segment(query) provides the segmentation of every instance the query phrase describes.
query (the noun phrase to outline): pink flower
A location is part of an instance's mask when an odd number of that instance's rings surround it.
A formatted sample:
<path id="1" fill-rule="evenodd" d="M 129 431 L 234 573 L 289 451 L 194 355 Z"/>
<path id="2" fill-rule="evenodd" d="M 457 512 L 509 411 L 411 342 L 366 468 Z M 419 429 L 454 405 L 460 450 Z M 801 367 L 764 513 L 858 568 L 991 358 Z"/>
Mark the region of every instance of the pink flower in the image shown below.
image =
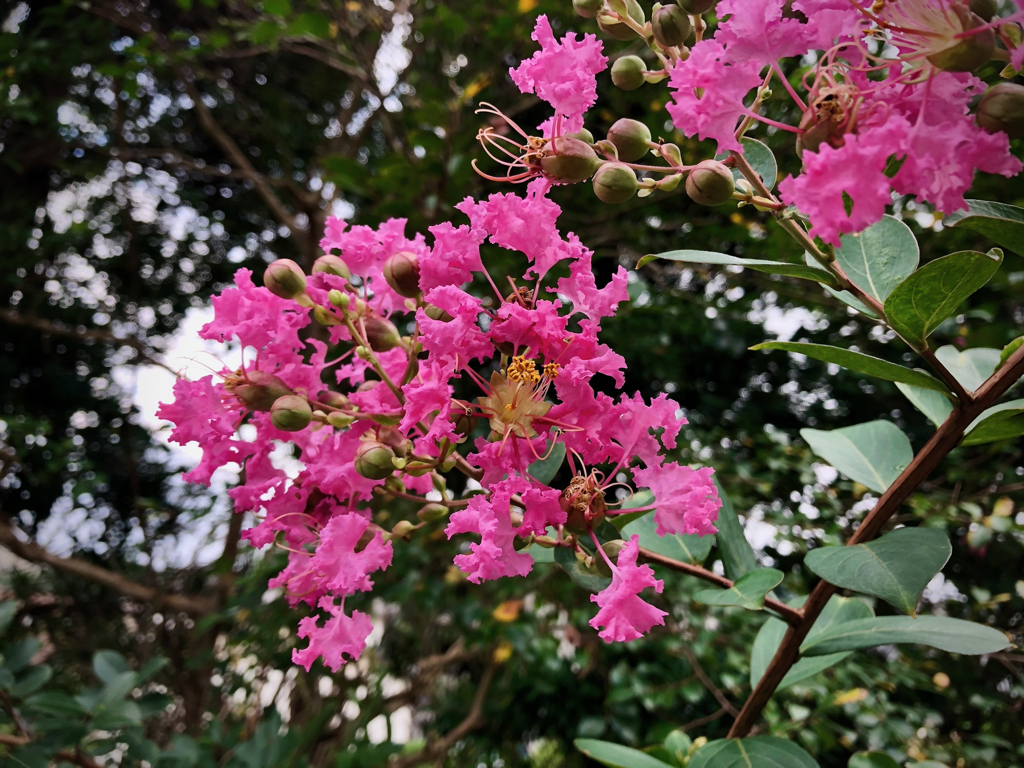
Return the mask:
<path id="1" fill-rule="evenodd" d="M 811 25 L 802 23 L 797 19 L 783 17 L 784 0 L 721 0 L 716 9 L 718 19 L 729 17 L 720 24 L 714 40 L 725 46 L 729 61 L 734 63 L 755 62 L 761 67 L 776 63 L 779 59 L 796 55 L 803 55 L 812 45 Z"/>
<path id="2" fill-rule="evenodd" d="M 716 532 L 715 523 L 722 503 L 712 477 L 714 469 L 707 467 L 696 470 L 670 462 L 664 464 L 634 469 L 633 473 L 637 488 L 648 487 L 654 495 L 656 532 L 660 536 L 672 534 L 709 535 Z"/>
<path id="3" fill-rule="evenodd" d="M 199 335 L 205 339 L 212 339 L 223 342 L 237 336 L 243 347 L 253 347 L 259 350 L 270 348 L 289 353 L 302 348 L 303 344 L 297 333 L 309 323 L 309 311 L 290 300 L 279 298 L 266 289 L 253 284 L 250 270 L 242 268 L 235 272 L 236 288 L 228 289 L 212 299 L 215 318 L 200 330 Z"/>
<path id="4" fill-rule="evenodd" d="M 457 227 L 448 222 L 430 228 L 430 232 L 434 235 L 435 241 L 428 257 L 420 261 L 420 288 L 424 293 L 436 287 L 448 285 L 460 286 L 472 280 L 472 273 L 484 271 L 478 247 L 486 237 L 486 232 L 464 225 Z"/>
<path id="5" fill-rule="evenodd" d="M 598 289 L 592 269 L 592 251 L 585 250 L 569 264 L 570 275 L 559 280 L 556 288 L 548 288 L 548 292 L 556 292 L 566 297 L 573 303 L 573 313 L 582 313 L 594 321 L 614 315 L 617 305 L 629 299 L 627 288 L 627 272 L 621 265 L 605 288 Z M 570 241 L 575 241 L 575 235 L 569 234 Z"/>
<path id="6" fill-rule="evenodd" d="M 885 173 L 888 159 L 902 144 L 911 127 L 904 118 L 893 114 L 883 125 L 846 136 L 844 145 L 839 150 L 823 143 L 817 152 L 805 152 L 803 156 L 805 170 L 800 176 L 785 178 L 779 185 L 783 200 L 794 205 L 810 217 L 812 234 L 837 247 L 840 233 L 859 232 L 881 219 L 891 198 L 890 182 Z M 847 214 L 847 196 L 852 203 L 851 211 Z"/>
<path id="7" fill-rule="evenodd" d="M 520 535 L 531 533 L 538 535 L 546 535 L 548 526 L 553 527 L 564 524 L 567 518 L 567 514 L 560 505 L 561 492 L 555 489 L 543 487 L 532 486 L 521 494 L 525 508 L 523 515 L 523 520 L 517 531 Z"/>
<path id="8" fill-rule="evenodd" d="M 675 439 L 683 425 L 687 423 L 685 418 L 677 415 L 680 405 L 663 394 L 658 395 L 647 406 L 638 392 L 633 398 L 622 396 L 615 410 L 615 418 L 609 426 L 613 430 L 612 435 L 621 448 L 621 455 L 626 463 L 634 456 L 638 457 L 648 466 L 659 464 L 661 447 L 672 448 L 676 446 Z M 664 429 L 658 438 L 650 431 Z"/>
<path id="9" fill-rule="evenodd" d="M 674 102 L 667 105 L 667 109 L 677 127 L 689 136 L 697 135 L 702 139 L 715 139 L 718 143 L 718 153 L 730 150 L 743 151 L 735 136 L 738 121 L 748 113 L 743 101 L 749 91 L 761 84 L 761 65 L 754 61 L 732 62 L 723 45 L 715 40 L 703 40 L 694 46 L 688 59 L 675 63 L 670 76 L 670 86 L 674 91 Z"/>
<path id="10" fill-rule="evenodd" d="M 562 128 L 562 133 L 574 133 L 583 127 L 583 115 L 597 100 L 596 75 L 607 67 L 608 58 L 602 55 L 603 44 L 592 34 L 586 34 L 580 41 L 574 33 L 567 33 L 560 43 L 556 41 L 546 14 L 538 18 L 532 37 L 542 48 L 531 58 L 522 62 L 518 68 L 509 69 L 512 79 L 523 93 L 535 93 L 554 108 L 556 114 L 565 118 Z"/>
<path id="11" fill-rule="evenodd" d="M 431 320 L 422 309 L 417 311 L 417 321 L 420 327 L 422 347 L 429 352 L 432 359 L 447 370 L 456 370 L 466 366 L 473 360 L 485 360 L 493 356 L 495 348 L 478 326 L 477 319 L 482 312 L 481 300 L 451 285 L 432 289 L 425 296 L 426 301 L 451 314 L 454 319 L 446 321 Z"/>
<path id="12" fill-rule="evenodd" d="M 513 547 L 513 539 L 518 531 L 512 527 L 510 511 L 510 499 L 518 484 L 510 479 L 494 483 L 489 497 L 474 496 L 467 507 L 452 514 L 445 532 L 449 538 L 459 533 L 472 533 L 481 535 L 481 541 L 470 545 L 471 554 L 456 556 L 454 562 L 464 572 L 468 574 L 469 581 L 476 583 L 505 576 L 524 576 L 531 571 L 533 562 L 529 554 L 516 552 Z"/>
<path id="13" fill-rule="evenodd" d="M 318 625 L 319 618 L 315 616 L 304 617 L 299 623 L 298 637 L 309 639 L 309 645 L 304 649 L 293 649 L 292 658 L 293 662 L 302 666 L 308 671 L 318 658 L 322 658 L 324 665 L 336 672 L 343 664 L 345 655 L 354 660 L 360 656 L 366 644 L 366 640 L 373 628 L 372 621 L 368 615 L 357 611 L 350 617 L 344 613 L 344 599 L 339 606 L 335 604 L 334 598 L 325 596 L 320 599 L 318 607 L 330 614 L 322 627 Z"/>
<path id="14" fill-rule="evenodd" d="M 619 552 L 610 587 L 595 595 L 591 595 L 591 601 L 597 603 L 601 609 L 590 622 L 591 628 L 605 627 L 598 635 L 607 642 L 623 642 L 637 639 L 656 625 L 663 625 L 666 613 L 645 602 L 638 595 L 646 587 L 653 587 L 659 594 L 663 588 L 663 581 L 654 578 L 653 570 L 647 565 L 637 566 L 636 562 L 639 552 L 639 537 L 635 534 Z"/>
<path id="15" fill-rule="evenodd" d="M 866 19 L 854 6 L 850 0 L 794 0 L 793 9 L 805 15 L 809 20 L 813 19 L 813 23 L 806 24 L 805 35 L 809 35 L 808 48 L 826 50 L 832 47 L 836 41 L 852 37 L 860 38 L 859 27 L 865 24 Z"/>
<path id="16" fill-rule="evenodd" d="M 418 378 L 402 388 L 406 399 L 405 412 L 398 429 L 408 435 L 420 422 L 429 421 L 430 426 L 425 436 L 428 441 L 432 443 L 446 438 L 454 444 L 458 440 L 451 418 L 451 400 L 453 389 L 448 382 L 452 374 L 446 372 L 435 362 L 429 361 L 422 364 Z M 432 419 L 428 418 L 434 412 Z"/>
<path id="17" fill-rule="evenodd" d="M 393 552 L 391 542 L 384 542 L 380 530 L 376 531 L 368 543 L 358 552 L 356 547 L 369 525 L 369 519 L 358 513 L 341 513 L 341 508 L 335 507 L 335 514 L 321 531 L 319 544 L 309 566 L 320 578 L 324 586 L 334 594 L 343 596 L 353 594 L 357 591 L 369 591 L 374 586 L 368 574 L 378 570 L 384 570 L 391 564 Z"/>

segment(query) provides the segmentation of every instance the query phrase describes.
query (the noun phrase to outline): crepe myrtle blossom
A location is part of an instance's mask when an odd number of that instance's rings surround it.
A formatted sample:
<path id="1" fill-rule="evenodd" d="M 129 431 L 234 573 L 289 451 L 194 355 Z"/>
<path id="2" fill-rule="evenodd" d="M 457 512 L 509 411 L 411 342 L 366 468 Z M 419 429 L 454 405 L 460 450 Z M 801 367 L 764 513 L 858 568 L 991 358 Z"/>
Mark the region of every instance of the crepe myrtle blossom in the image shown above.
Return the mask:
<path id="1" fill-rule="evenodd" d="M 692 469 L 667 458 L 685 421 L 677 404 L 663 394 L 651 400 L 623 393 L 625 359 L 600 341 L 601 322 L 628 298 L 624 267 L 599 287 L 591 269 L 593 254 L 574 236 L 557 229 L 560 207 L 548 198 L 549 180 L 533 180 L 524 195 L 496 194 L 457 205 L 463 220 L 430 227 L 430 238 L 406 235 L 404 220 L 390 220 L 373 229 L 331 219 L 321 245 L 326 252 L 307 273 L 291 262 L 277 261 L 268 268 L 261 288 L 244 268 L 213 301 L 214 319 L 202 330 L 203 337 L 239 343 L 243 362 L 193 381 L 181 378 L 174 387 L 175 401 L 161 406 L 159 416 L 173 422 L 170 440 L 201 445 L 203 460 L 186 478 L 207 485 L 216 469 L 231 464 L 245 468 L 230 493 L 237 513 L 252 512 L 258 523 L 243 534 L 255 547 L 278 546 L 288 551 L 288 564 L 269 585 L 282 588 L 292 606 L 303 603 L 315 613 L 301 620 L 298 635 L 308 643 L 294 652 L 294 660 L 308 669 L 318 658 L 333 670 L 362 652 L 373 623 L 355 602 L 392 563 L 394 547 L 423 527 L 440 524 L 449 538 L 460 543 L 453 562 L 471 582 L 528 575 L 534 566 L 526 545 L 569 548 L 589 564 L 606 555 L 609 519 L 639 490 L 649 489 L 654 501 L 629 512 L 652 510 L 659 533 L 711 534 L 720 504 L 710 468 Z M 600 595 L 594 624 L 606 641 L 635 639 L 660 622 L 663 614 L 640 597 L 648 586 L 660 590 L 633 539 L 610 565 L 613 581 Z M 480 258 L 484 243 L 520 254 L 527 267 L 520 273 L 497 275 Z M 371 504 L 377 497 L 403 500 L 419 511 L 383 530 Z M 541 483 L 530 470 L 540 459 L 562 459 L 557 482 Z M 300 468 L 288 475 L 270 456 L 282 442 L 290 443 Z"/>
<path id="2" fill-rule="evenodd" d="M 669 83 L 675 101 L 667 107 L 677 127 L 686 134 L 717 141 L 718 151 L 743 152 L 739 139 L 755 120 L 795 134 L 804 169 L 779 183 L 781 198 L 809 219 L 812 233 L 831 245 L 838 245 L 840 234 L 858 232 L 881 219 L 894 194 L 911 195 L 945 213 L 966 208 L 964 197 L 977 170 L 1009 177 L 1020 172 L 1022 163 L 1010 155 L 1007 135 L 979 127 L 969 105 L 986 90 L 983 82 L 970 74 L 993 57 L 999 24 L 1018 17 L 983 19 L 972 12 L 967 0 L 795 0 L 787 6 L 785 0 L 722 0 L 716 9 L 720 23 L 713 37 L 704 38 L 672 66 Z M 760 115 L 760 101 L 774 75 L 802 114 L 797 126 L 778 122 Z M 812 54 L 817 64 L 795 89 L 783 75 L 781 59 Z M 1011 40 L 1004 39 L 1013 60 L 1024 56 Z"/>

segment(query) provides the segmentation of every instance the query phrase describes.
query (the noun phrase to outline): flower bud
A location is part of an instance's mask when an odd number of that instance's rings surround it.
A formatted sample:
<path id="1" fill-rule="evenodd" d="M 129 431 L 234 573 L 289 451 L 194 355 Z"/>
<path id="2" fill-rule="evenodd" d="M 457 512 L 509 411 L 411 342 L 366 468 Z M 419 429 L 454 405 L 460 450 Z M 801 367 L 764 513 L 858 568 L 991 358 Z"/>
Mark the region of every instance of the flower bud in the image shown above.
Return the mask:
<path id="1" fill-rule="evenodd" d="M 264 272 L 264 286 L 276 296 L 287 299 L 294 299 L 306 292 L 306 277 L 299 265 L 289 259 L 278 259 L 269 265 Z"/>
<path id="2" fill-rule="evenodd" d="M 610 560 L 614 563 L 616 562 L 620 551 L 625 547 L 625 541 L 621 539 L 616 539 L 602 543 L 601 548 Z M 599 553 L 595 553 L 594 560 L 598 570 L 602 575 L 611 576 L 612 572 L 604 558 Z"/>
<path id="3" fill-rule="evenodd" d="M 621 22 L 613 23 L 608 23 L 602 20 L 602 16 L 598 16 L 597 21 L 599 28 L 604 32 L 616 40 L 625 41 L 633 40 L 637 37 L 637 33 L 626 24 Z M 646 24 L 646 18 L 642 8 L 637 0 L 624 0 L 628 15 L 635 23 L 642 27 Z"/>
<path id="4" fill-rule="evenodd" d="M 995 48 L 995 32 L 991 29 L 985 29 L 979 32 L 958 38 L 953 45 L 946 49 L 927 56 L 927 60 L 939 69 L 952 72 L 972 72 L 988 62 L 991 58 Z M 985 21 L 965 7 L 957 4 L 952 4 L 947 13 L 951 11 L 959 18 L 965 33 L 981 26 L 985 25 Z"/>
<path id="5" fill-rule="evenodd" d="M 272 424 L 278 429 L 290 432 L 299 431 L 308 426 L 312 419 L 312 410 L 306 398 L 298 395 L 287 395 L 277 399 L 273 404 L 270 410 Z"/>
<path id="6" fill-rule="evenodd" d="M 567 139 L 568 138 L 576 139 L 588 144 L 594 144 L 594 136 L 587 128 L 581 128 L 578 132 L 570 134 L 566 134 Z"/>
<path id="7" fill-rule="evenodd" d="M 430 503 L 421 508 L 417 513 L 417 517 L 424 522 L 433 522 L 442 519 L 447 516 L 449 511 L 447 507 L 438 503 Z"/>
<path id="8" fill-rule="evenodd" d="M 402 481 L 396 476 L 393 475 L 385 479 L 383 486 L 385 490 L 391 493 L 406 493 L 407 491 L 406 487 Z"/>
<path id="9" fill-rule="evenodd" d="M 593 180 L 593 186 L 596 196 L 605 203 L 616 204 L 627 201 L 637 192 L 638 184 L 637 178 L 633 170 L 627 165 L 620 163 L 606 163 L 596 173 Z"/>
<path id="10" fill-rule="evenodd" d="M 398 347 L 401 343 L 401 337 L 395 325 L 388 320 L 378 315 L 374 314 L 367 317 L 364 322 L 367 341 L 371 349 L 377 352 L 385 352 Z"/>
<path id="11" fill-rule="evenodd" d="M 354 465 L 358 474 L 368 479 L 377 480 L 382 480 L 390 476 L 396 470 L 393 462 L 395 455 L 391 448 L 379 442 L 373 441 L 368 441 L 361 444 L 355 453 Z"/>
<path id="12" fill-rule="evenodd" d="M 237 384 L 230 383 L 226 385 L 226 389 L 233 394 L 251 411 L 258 411 L 263 412 L 270 411 L 275 401 L 282 397 L 293 394 L 292 390 L 280 379 L 274 375 L 256 370 L 245 372 L 245 379 Z"/>
<path id="13" fill-rule="evenodd" d="M 316 259 L 311 270 L 313 274 L 322 272 L 348 279 L 352 275 L 345 262 L 339 257 L 335 255 L 326 255 Z"/>
<path id="14" fill-rule="evenodd" d="M 678 4 L 685 13 L 692 15 L 698 15 L 706 13 L 714 8 L 718 0 L 678 0 Z"/>
<path id="15" fill-rule="evenodd" d="M 611 77 L 614 84 L 621 89 L 629 91 L 636 90 L 645 83 L 644 73 L 646 72 L 646 65 L 640 57 L 633 55 L 621 57 L 614 62 L 611 71 Z"/>
<path id="16" fill-rule="evenodd" d="M 347 309 L 351 301 L 351 297 L 346 293 L 336 289 L 331 289 L 328 294 L 328 298 L 331 304 L 343 311 Z"/>
<path id="17" fill-rule="evenodd" d="M 386 281 L 396 293 L 406 298 L 417 298 L 420 294 L 419 282 L 420 270 L 418 258 L 414 253 L 407 251 L 401 251 L 390 256 L 385 262 L 383 272 Z"/>
<path id="18" fill-rule="evenodd" d="M 589 145 L 579 140 L 566 137 L 551 139 L 549 146 L 549 152 L 541 160 L 541 166 L 545 175 L 556 182 L 577 183 L 589 179 L 595 172 L 599 163 L 596 153 Z"/>
<path id="19" fill-rule="evenodd" d="M 718 206 L 730 200 L 735 189 L 735 183 L 731 170 L 720 162 L 713 160 L 705 160 L 694 167 L 690 172 L 686 180 L 685 187 L 687 193 L 693 201 L 706 206 Z"/>
<path id="20" fill-rule="evenodd" d="M 673 47 L 683 45 L 693 30 L 692 23 L 689 17 L 678 5 L 668 4 L 658 9 L 652 16 L 652 30 L 655 40 L 664 47 Z"/>
<path id="21" fill-rule="evenodd" d="M 448 312 L 434 305 L 428 304 L 424 307 L 424 311 L 428 318 L 436 321 L 449 322 L 454 319 Z"/>
<path id="22" fill-rule="evenodd" d="M 644 123 L 631 119 L 623 118 L 616 121 L 608 131 L 607 138 L 616 148 L 619 160 L 629 163 L 635 162 L 645 156 L 650 149 L 651 133 L 648 127 Z"/>
<path id="23" fill-rule="evenodd" d="M 329 327 L 343 325 L 345 321 L 320 305 L 313 306 L 313 316 L 316 321 L 322 325 Z"/>
<path id="24" fill-rule="evenodd" d="M 604 4 L 604 0 L 573 0 L 573 7 L 575 12 L 580 16 L 584 18 L 594 18 L 602 8 Z"/>
<path id="25" fill-rule="evenodd" d="M 1024 85 L 1003 82 L 993 86 L 983 96 L 978 106 L 976 118 L 978 125 L 989 132 L 1003 131 L 1011 138 L 1019 138 L 1024 136 Z"/>
<path id="26" fill-rule="evenodd" d="M 418 527 L 409 521 L 403 520 L 395 524 L 392 530 L 392 537 L 402 538 L 406 538 Z"/>
<path id="27" fill-rule="evenodd" d="M 997 12 L 998 8 L 997 0 L 969 0 L 969 10 L 986 22 L 990 22 Z"/>
<path id="28" fill-rule="evenodd" d="M 355 417 L 339 412 L 331 412 L 326 417 L 327 423 L 333 427 L 340 429 L 346 429 L 355 421 Z"/>

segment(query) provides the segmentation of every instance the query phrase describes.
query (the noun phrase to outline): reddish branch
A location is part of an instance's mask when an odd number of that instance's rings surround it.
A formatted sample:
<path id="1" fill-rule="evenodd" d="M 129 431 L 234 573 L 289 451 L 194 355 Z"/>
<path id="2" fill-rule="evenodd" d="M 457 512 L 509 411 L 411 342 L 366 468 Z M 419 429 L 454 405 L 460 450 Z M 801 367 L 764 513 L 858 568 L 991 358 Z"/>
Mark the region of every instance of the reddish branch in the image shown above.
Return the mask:
<path id="1" fill-rule="evenodd" d="M 7 518 L 0 513 L 0 543 L 16 555 L 31 562 L 46 564 L 57 570 L 103 585 L 123 594 L 170 610 L 181 611 L 197 616 L 213 612 L 218 608 L 215 600 L 198 596 L 166 593 L 158 589 L 140 584 L 111 571 L 78 558 L 56 556 L 34 542 L 21 542 Z"/>
<path id="2" fill-rule="evenodd" d="M 960 403 L 919 453 L 882 496 L 847 543 L 853 545 L 870 541 L 879 534 L 890 518 L 959 443 L 967 427 L 986 409 L 992 406 L 1024 373 L 1024 348 L 1019 348 L 983 386 Z M 802 607 L 800 623 L 789 627 L 767 670 L 742 708 L 728 735 L 734 739 L 746 736 L 787 672 L 798 659 L 800 646 L 832 595 L 838 590 L 835 586 L 820 580 Z"/>

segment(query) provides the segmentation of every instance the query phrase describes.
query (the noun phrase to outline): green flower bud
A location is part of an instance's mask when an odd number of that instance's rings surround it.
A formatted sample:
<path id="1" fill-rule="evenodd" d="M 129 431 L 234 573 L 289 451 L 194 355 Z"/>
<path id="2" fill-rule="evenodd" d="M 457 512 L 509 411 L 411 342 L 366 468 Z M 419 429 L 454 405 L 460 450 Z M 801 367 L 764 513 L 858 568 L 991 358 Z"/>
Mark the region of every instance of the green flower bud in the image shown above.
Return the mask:
<path id="1" fill-rule="evenodd" d="M 632 30 L 629 26 L 621 22 L 610 24 L 602 20 L 602 16 L 598 16 L 597 22 L 600 29 L 607 34 L 617 40 L 624 41 L 634 40 L 637 36 L 636 32 Z M 625 3 L 628 15 L 632 20 L 642 27 L 646 22 L 644 11 L 637 0 L 625 0 Z"/>
<path id="2" fill-rule="evenodd" d="M 276 400 L 270 410 L 272 423 L 278 429 L 291 432 L 299 431 L 308 426 L 312 419 L 312 410 L 306 398 L 298 395 L 286 395 Z"/>
<path id="3" fill-rule="evenodd" d="M 358 474 L 368 479 L 377 480 L 382 480 L 390 476 L 396 470 L 393 461 L 396 457 L 391 448 L 379 442 L 373 441 L 368 441 L 360 445 L 355 454 L 354 466 Z"/>
<path id="4" fill-rule="evenodd" d="M 633 55 L 621 57 L 614 62 L 611 69 L 611 77 L 614 84 L 621 89 L 629 91 L 636 90 L 645 83 L 644 73 L 646 72 L 646 65 L 640 57 Z"/>
<path id="5" fill-rule="evenodd" d="M 651 140 L 651 132 L 644 123 L 631 119 L 623 118 L 616 121 L 608 131 L 607 138 L 616 148 L 619 160 L 629 163 L 636 162 L 648 153 Z"/>
<path id="6" fill-rule="evenodd" d="M 386 491 L 393 493 L 406 493 L 407 489 L 403 482 L 396 476 L 392 475 L 385 479 L 383 486 Z"/>
<path id="7" fill-rule="evenodd" d="M 226 384 L 226 389 L 233 394 L 251 411 L 265 412 L 270 411 L 275 401 L 282 397 L 293 394 L 292 390 L 280 379 L 272 374 L 254 370 L 246 373 L 244 380 L 237 384 L 230 383 Z"/>
<path id="8" fill-rule="evenodd" d="M 306 285 L 306 277 L 299 265 L 288 259 L 279 259 L 270 264 L 266 269 L 264 275 L 264 286 L 275 295 L 287 299 L 294 299 L 305 293 Z"/>
<path id="9" fill-rule="evenodd" d="M 330 327 L 344 324 L 343 320 L 320 305 L 313 306 L 313 316 L 316 321 L 322 325 Z"/>
<path id="10" fill-rule="evenodd" d="M 417 513 L 417 517 L 424 522 L 433 522 L 442 519 L 448 515 L 449 511 L 447 507 L 438 503 L 430 503 L 421 508 Z"/>
<path id="11" fill-rule="evenodd" d="M 969 10 L 986 22 L 990 22 L 997 12 L 998 8 L 997 0 L 969 0 Z"/>
<path id="12" fill-rule="evenodd" d="M 993 86 L 982 97 L 977 110 L 976 119 L 979 126 L 990 132 L 1003 131 L 1011 138 L 1019 138 L 1024 136 L 1024 85 L 1003 82 Z"/>
<path id="13" fill-rule="evenodd" d="M 395 292 L 406 298 L 415 298 L 420 295 L 419 280 L 420 268 L 416 254 L 408 251 L 401 251 L 390 256 L 385 262 L 383 270 L 385 279 Z"/>
<path id="14" fill-rule="evenodd" d="M 449 322 L 454 319 L 448 312 L 434 305 L 427 304 L 424 308 L 425 314 L 432 320 L 444 322 Z"/>
<path id="15" fill-rule="evenodd" d="M 339 412 L 332 412 L 327 415 L 326 418 L 327 423 L 335 428 L 344 429 L 348 428 L 355 421 L 355 417 Z"/>
<path id="16" fill-rule="evenodd" d="M 391 532 L 393 538 L 406 538 L 418 527 L 411 522 L 403 520 L 396 523 Z"/>
<path id="17" fill-rule="evenodd" d="M 575 12 L 580 16 L 584 18 L 595 18 L 604 5 L 604 0 L 573 0 L 573 7 Z"/>
<path id="18" fill-rule="evenodd" d="M 686 180 L 685 187 L 687 193 L 693 201 L 706 206 L 718 206 L 730 200 L 735 189 L 734 178 L 729 168 L 716 160 L 705 160 L 694 167 L 690 172 Z"/>
<path id="19" fill-rule="evenodd" d="M 714 8 L 718 0 L 678 0 L 678 4 L 685 13 L 692 15 L 698 15 L 706 13 Z"/>
<path id="20" fill-rule="evenodd" d="M 618 554 L 625 546 L 625 541 L 621 539 L 616 539 L 602 543 L 601 548 L 613 563 L 617 563 Z M 594 560 L 598 570 L 605 576 L 611 576 L 612 572 L 604 558 L 599 553 L 595 553 Z"/>
<path id="21" fill-rule="evenodd" d="M 331 289 L 328 294 L 328 298 L 331 304 L 344 311 L 348 308 L 352 298 L 346 293 L 336 289 Z"/>
<path id="22" fill-rule="evenodd" d="M 401 343 L 401 337 L 395 325 L 386 319 L 375 314 L 367 317 L 364 322 L 367 340 L 371 349 L 377 352 L 385 352 L 398 347 Z"/>
<path id="23" fill-rule="evenodd" d="M 941 70 L 953 72 L 972 72 L 988 62 L 991 58 L 995 48 L 995 33 L 991 28 L 960 38 L 950 47 L 926 57 L 929 62 Z M 965 32 L 984 25 L 985 21 L 980 17 L 961 5 L 952 4 L 949 10 L 958 16 Z"/>
<path id="24" fill-rule="evenodd" d="M 592 133 L 584 127 L 580 131 L 570 134 L 566 134 L 566 137 L 576 139 L 588 144 L 594 144 L 594 137 Z"/>
<path id="25" fill-rule="evenodd" d="M 351 274 L 346 264 L 340 257 L 333 255 L 326 255 L 317 259 L 314 263 L 312 269 L 312 273 L 318 273 L 323 272 L 348 279 Z"/>
<path id="26" fill-rule="evenodd" d="M 652 16 L 652 30 L 655 40 L 664 47 L 673 47 L 683 45 L 693 30 L 692 23 L 689 16 L 677 5 L 670 4 L 660 7 Z"/>
<path id="27" fill-rule="evenodd" d="M 593 180 L 593 186 L 596 196 L 605 203 L 616 204 L 627 201 L 636 194 L 638 187 L 637 177 L 632 169 L 623 163 L 606 163 L 596 173 Z"/>
<path id="28" fill-rule="evenodd" d="M 599 164 L 599 160 L 593 149 L 587 144 L 579 140 L 566 137 L 551 139 L 548 148 L 548 153 L 541 160 L 541 166 L 545 175 L 557 182 L 574 183 L 585 181 L 593 175 Z"/>

